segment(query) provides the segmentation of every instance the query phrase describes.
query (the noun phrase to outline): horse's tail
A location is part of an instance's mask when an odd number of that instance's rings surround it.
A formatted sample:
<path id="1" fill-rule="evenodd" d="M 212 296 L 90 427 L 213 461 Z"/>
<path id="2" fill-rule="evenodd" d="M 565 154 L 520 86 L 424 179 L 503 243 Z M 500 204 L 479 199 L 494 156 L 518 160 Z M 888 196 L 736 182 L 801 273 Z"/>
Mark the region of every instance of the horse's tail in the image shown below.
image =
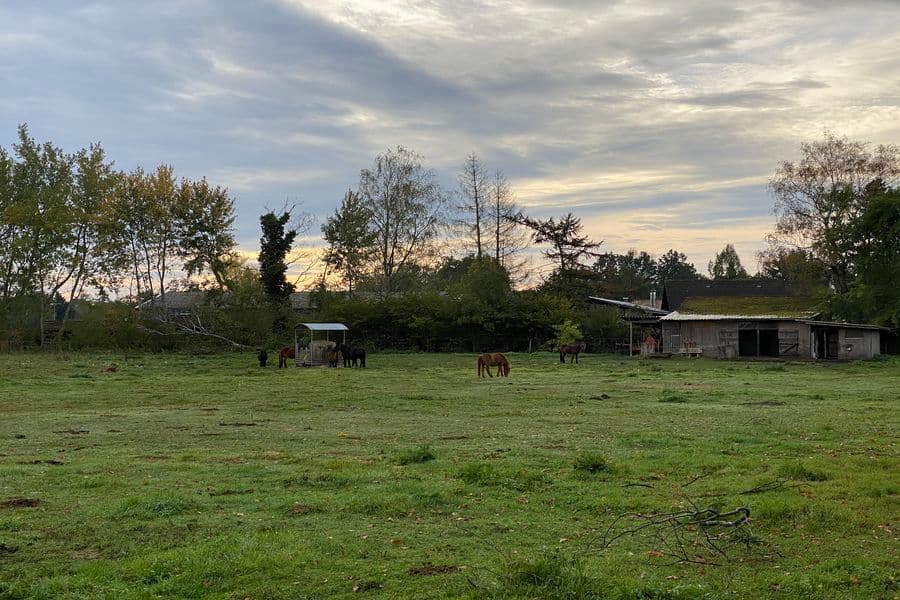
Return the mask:
<path id="1" fill-rule="evenodd" d="M 562 347 L 560 347 L 559 351 L 560 363 L 564 363 L 565 362 L 564 359 L 565 354 Z"/>

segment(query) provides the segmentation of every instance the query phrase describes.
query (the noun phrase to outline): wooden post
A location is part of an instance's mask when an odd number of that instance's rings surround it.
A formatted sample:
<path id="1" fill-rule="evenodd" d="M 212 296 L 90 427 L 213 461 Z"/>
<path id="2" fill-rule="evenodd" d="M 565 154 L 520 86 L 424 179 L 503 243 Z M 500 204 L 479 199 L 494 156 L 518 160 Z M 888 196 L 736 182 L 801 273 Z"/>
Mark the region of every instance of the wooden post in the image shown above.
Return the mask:
<path id="1" fill-rule="evenodd" d="M 628 349 L 630 358 L 633 357 L 633 322 L 629 320 L 629 345 Z"/>

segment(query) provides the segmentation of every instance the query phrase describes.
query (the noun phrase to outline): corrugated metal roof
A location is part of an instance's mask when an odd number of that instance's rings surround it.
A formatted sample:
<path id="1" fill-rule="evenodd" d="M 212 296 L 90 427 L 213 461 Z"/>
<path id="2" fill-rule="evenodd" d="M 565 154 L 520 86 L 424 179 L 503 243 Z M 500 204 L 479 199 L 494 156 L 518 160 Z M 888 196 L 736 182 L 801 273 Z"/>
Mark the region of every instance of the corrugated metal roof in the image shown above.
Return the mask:
<path id="1" fill-rule="evenodd" d="M 297 326 L 303 326 L 312 331 L 348 331 L 349 329 L 347 326 L 341 323 L 301 323 Z"/>
<path id="2" fill-rule="evenodd" d="M 676 311 L 660 318 L 664 321 L 706 321 L 710 320 L 714 321 L 731 320 L 802 320 L 802 317 L 789 317 L 773 315 L 753 315 L 709 314 L 687 314 Z"/>
<path id="3" fill-rule="evenodd" d="M 604 304 L 645 312 L 656 315 L 667 315 L 670 311 L 659 309 L 653 307 L 632 302 L 611 299 L 600 297 L 589 296 L 588 300 L 595 303 Z"/>

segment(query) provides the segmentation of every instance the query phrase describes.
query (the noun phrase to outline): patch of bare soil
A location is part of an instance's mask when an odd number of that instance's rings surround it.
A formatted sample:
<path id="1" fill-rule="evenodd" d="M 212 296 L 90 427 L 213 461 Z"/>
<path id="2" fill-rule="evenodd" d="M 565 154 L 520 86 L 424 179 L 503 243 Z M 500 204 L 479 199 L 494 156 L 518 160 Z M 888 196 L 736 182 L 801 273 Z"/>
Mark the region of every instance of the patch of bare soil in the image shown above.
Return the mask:
<path id="1" fill-rule="evenodd" d="M 255 422 L 220 422 L 219 424 L 220 426 L 243 427 L 248 427 L 255 426 L 258 424 Z"/>
<path id="2" fill-rule="evenodd" d="M 746 406 L 783 406 L 787 403 L 780 401 L 769 400 L 767 401 L 745 402 L 740 404 Z"/>
<path id="3" fill-rule="evenodd" d="M 435 565 L 430 562 L 427 562 L 422 565 L 417 567 L 412 567 L 408 570 L 408 574 L 420 576 L 430 576 L 453 573 L 460 571 L 459 567 L 452 565 Z"/>
<path id="4" fill-rule="evenodd" d="M 0 542 L 0 555 L 7 554 L 12 554 L 18 551 L 18 547 L 9 545 Z"/>
<path id="5" fill-rule="evenodd" d="M 455 435 L 451 436 L 442 436 L 437 439 L 441 440 L 464 440 L 469 439 L 469 436 L 465 435 Z"/>
<path id="6" fill-rule="evenodd" d="M 606 400 L 610 398 L 609 394 L 603 393 L 602 394 L 590 396 L 589 400 Z"/>
<path id="7" fill-rule="evenodd" d="M 294 504 L 289 510 L 290 513 L 296 515 L 305 515 L 320 512 L 320 509 L 314 506 L 302 504 Z"/>
<path id="8" fill-rule="evenodd" d="M 35 465 L 39 464 L 58 465 L 63 465 L 65 462 L 53 459 L 44 460 L 38 459 L 39 460 L 24 461 L 20 461 L 16 464 L 28 464 Z"/>
<path id="9" fill-rule="evenodd" d="M 33 507 L 37 506 L 42 502 L 36 498 L 12 498 L 0 501 L 0 509 L 7 508 L 12 508 Z"/>
<path id="10" fill-rule="evenodd" d="M 54 433 L 61 434 L 77 435 L 81 435 L 88 434 L 90 430 L 79 429 L 75 429 L 71 428 L 69 429 L 54 431 Z"/>

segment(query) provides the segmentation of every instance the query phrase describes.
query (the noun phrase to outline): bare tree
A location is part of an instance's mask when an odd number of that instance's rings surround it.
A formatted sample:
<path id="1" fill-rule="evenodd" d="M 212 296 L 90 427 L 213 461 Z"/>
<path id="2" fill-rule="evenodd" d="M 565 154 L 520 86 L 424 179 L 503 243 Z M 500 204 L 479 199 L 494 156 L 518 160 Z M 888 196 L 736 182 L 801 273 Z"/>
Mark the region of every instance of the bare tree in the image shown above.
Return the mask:
<path id="1" fill-rule="evenodd" d="M 369 211 L 373 229 L 377 234 L 377 269 L 381 282 L 383 295 L 390 295 L 393 291 L 394 278 L 399 269 L 412 264 L 427 251 L 445 221 L 446 199 L 432 171 L 423 167 L 420 154 L 399 145 L 395 150 L 389 150 L 377 156 L 371 168 L 361 170 L 358 194 L 362 205 Z"/>
<path id="2" fill-rule="evenodd" d="M 528 234 L 519 222 L 521 210 L 516 204 L 512 190 L 505 176 L 501 171 L 496 170 L 488 185 L 487 222 L 492 230 L 494 258 L 506 269 L 514 280 L 520 279 L 519 275 L 524 268 L 525 261 L 517 258 L 517 254 L 528 247 Z"/>
<path id="3" fill-rule="evenodd" d="M 483 255 L 483 242 L 486 237 L 488 203 L 488 179 L 484 168 L 478 156 L 473 152 L 467 156 L 462 168 L 457 177 L 461 202 L 459 208 L 466 216 L 461 222 L 465 235 L 474 242 L 476 256 L 480 259 Z"/>

